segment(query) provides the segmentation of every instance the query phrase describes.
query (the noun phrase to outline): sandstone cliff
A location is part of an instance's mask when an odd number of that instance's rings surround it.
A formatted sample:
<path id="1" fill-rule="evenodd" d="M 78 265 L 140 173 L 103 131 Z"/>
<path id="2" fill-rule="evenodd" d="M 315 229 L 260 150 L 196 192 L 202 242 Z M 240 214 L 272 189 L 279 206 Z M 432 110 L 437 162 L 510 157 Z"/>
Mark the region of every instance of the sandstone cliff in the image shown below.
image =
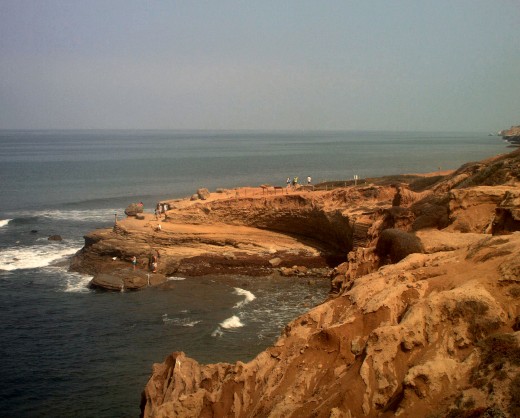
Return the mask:
<path id="1" fill-rule="evenodd" d="M 167 276 L 175 275 L 194 276 L 208 274 L 236 274 L 263 275 L 276 273 L 287 274 L 300 274 L 304 271 L 313 276 L 326 274 L 329 269 L 344 260 L 355 244 L 354 238 L 367 237 L 363 227 L 370 227 L 372 220 L 366 216 L 382 206 L 390 206 L 395 191 L 392 187 L 372 185 L 342 190 L 309 192 L 301 189 L 281 194 L 259 188 L 242 189 L 213 194 L 202 201 L 189 199 L 170 201 L 166 216 L 158 220 L 151 214 L 142 214 L 137 218 L 131 216 L 118 222 L 113 228 L 97 230 L 85 235 L 85 247 L 73 258 L 71 269 L 95 275 L 91 285 L 117 291 L 122 287 L 135 289 L 146 286 L 164 283 Z M 149 259 L 159 255 L 157 272 L 150 283 L 142 273 L 148 271 Z M 135 255 L 137 259 L 137 273 L 130 268 L 130 262 Z"/>
<path id="2" fill-rule="evenodd" d="M 173 353 L 164 362 L 153 366 L 153 373 L 143 393 L 142 417 L 445 417 L 485 417 L 520 416 L 520 238 L 519 230 L 520 156 L 518 152 L 465 166 L 446 177 L 381 179 L 377 184 L 304 194 L 290 197 L 267 196 L 245 201 L 234 195 L 229 203 L 214 201 L 174 210 L 180 225 L 187 220 L 237 226 L 293 237 L 310 252 L 338 254 L 346 252 L 345 261 L 332 271 L 332 286 L 330 299 L 288 324 L 277 342 L 248 363 L 201 365 L 179 352 Z M 403 247 L 400 261 L 394 264 L 376 245 L 382 232 L 390 228 L 403 233 L 394 235 Z M 422 253 L 407 253 L 405 244 L 411 238 L 420 240 Z"/>
<path id="3" fill-rule="evenodd" d="M 354 280 L 348 290 L 290 323 L 277 343 L 248 363 L 201 365 L 179 353 L 174 353 L 162 364 L 154 365 L 153 375 L 146 387 L 143 406 L 144 417 L 268 417 L 340 417 L 383 416 L 426 417 L 431 411 L 446 415 L 449 408 L 469 409 L 494 407 L 508 413 L 519 376 L 520 333 L 516 333 L 519 311 L 517 301 L 520 290 L 520 236 L 516 234 L 505 238 L 471 238 L 475 241 L 471 246 L 448 252 L 412 256 L 400 262 Z"/>

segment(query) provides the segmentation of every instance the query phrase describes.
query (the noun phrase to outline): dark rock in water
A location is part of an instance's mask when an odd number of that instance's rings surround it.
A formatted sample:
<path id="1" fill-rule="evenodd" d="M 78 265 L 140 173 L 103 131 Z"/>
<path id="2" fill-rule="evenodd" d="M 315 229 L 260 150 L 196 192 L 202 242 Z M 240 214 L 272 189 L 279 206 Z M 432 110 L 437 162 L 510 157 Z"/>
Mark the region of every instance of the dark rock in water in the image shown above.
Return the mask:
<path id="1" fill-rule="evenodd" d="M 143 213 L 143 205 L 138 203 L 131 203 L 125 210 L 125 214 L 128 216 L 137 216 L 137 214 Z"/>
<path id="2" fill-rule="evenodd" d="M 34 234 L 39 232 L 37 231 L 39 230 L 31 230 L 30 232 Z"/>
<path id="3" fill-rule="evenodd" d="M 53 241 L 61 241 L 64 239 L 59 235 L 52 235 L 48 237 L 48 240 Z"/>

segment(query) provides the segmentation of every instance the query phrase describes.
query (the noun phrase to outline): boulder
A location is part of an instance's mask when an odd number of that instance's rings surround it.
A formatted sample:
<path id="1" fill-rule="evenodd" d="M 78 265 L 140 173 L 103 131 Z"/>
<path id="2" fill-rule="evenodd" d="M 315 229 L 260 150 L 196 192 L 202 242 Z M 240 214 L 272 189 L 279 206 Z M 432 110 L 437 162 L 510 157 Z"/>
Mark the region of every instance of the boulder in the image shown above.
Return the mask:
<path id="1" fill-rule="evenodd" d="M 52 235 L 48 237 L 48 240 L 53 241 L 61 241 L 64 239 L 59 235 Z"/>
<path id="2" fill-rule="evenodd" d="M 138 203 L 133 203 L 129 205 L 128 205 L 126 209 L 125 210 L 125 214 L 128 216 L 133 216 L 133 217 L 137 216 L 137 214 L 143 213 L 143 205 Z"/>
<path id="3" fill-rule="evenodd" d="M 382 231 L 376 246 L 376 252 L 381 259 L 384 260 L 388 257 L 392 263 L 396 263 L 413 253 L 423 253 L 424 249 L 419 238 L 413 234 L 397 229 L 390 228 Z"/>
<path id="4" fill-rule="evenodd" d="M 276 267 L 281 264 L 282 260 L 281 258 L 277 257 L 276 258 L 270 259 L 269 262 L 271 266 Z"/>
<path id="5" fill-rule="evenodd" d="M 200 188 L 197 190 L 197 194 L 200 200 L 206 200 L 210 195 L 210 193 L 208 189 L 206 188 Z"/>

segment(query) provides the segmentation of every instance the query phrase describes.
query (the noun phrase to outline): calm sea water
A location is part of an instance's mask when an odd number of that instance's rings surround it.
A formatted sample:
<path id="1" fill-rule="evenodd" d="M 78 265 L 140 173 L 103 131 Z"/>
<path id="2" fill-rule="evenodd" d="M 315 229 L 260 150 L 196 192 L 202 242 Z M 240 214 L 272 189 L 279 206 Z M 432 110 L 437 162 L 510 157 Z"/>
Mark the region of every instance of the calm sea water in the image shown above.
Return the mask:
<path id="1" fill-rule="evenodd" d="M 327 296 L 328 283 L 323 281 L 314 286 L 294 279 L 263 279 L 243 277 L 172 278 L 174 290 L 150 289 L 134 293 L 110 293 L 91 291 L 86 287 L 90 277 L 67 272 L 66 259 L 83 245 L 83 235 L 90 230 L 111 225 L 114 213 L 121 213 L 130 202 L 143 201 L 150 210 L 158 199 L 188 196 L 199 187 L 214 189 L 267 183 L 283 185 L 287 177 L 313 177 L 314 181 L 351 179 L 356 174 L 361 177 L 456 168 L 463 163 L 510 151 L 501 139 L 483 134 L 435 133 L 329 132 L 86 131 L 0 131 L 0 413 L 7 417 L 135 417 L 139 415 L 140 394 L 150 374 L 152 363 L 162 361 L 172 351 L 181 350 L 203 363 L 225 361 L 249 360 L 274 341 L 286 323 Z M 59 234 L 65 239 L 57 244 L 46 239 L 52 234 Z"/>

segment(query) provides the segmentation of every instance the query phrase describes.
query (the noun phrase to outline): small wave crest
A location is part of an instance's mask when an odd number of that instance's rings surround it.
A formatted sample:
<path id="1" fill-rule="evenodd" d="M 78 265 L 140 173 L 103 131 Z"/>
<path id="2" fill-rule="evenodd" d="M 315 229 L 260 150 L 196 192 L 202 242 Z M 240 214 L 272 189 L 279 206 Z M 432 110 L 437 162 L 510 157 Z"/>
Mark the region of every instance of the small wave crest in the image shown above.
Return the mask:
<path id="1" fill-rule="evenodd" d="M 90 221 L 95 221 L 99 222 L 105 220 L 108 222 L 113 222 L 115 212 L 122 216 L 124 212 L 120 209 L 88 209 L 82 210 L 52 209 L 36 211 L 25 211 L 17 212 L 15 220 L 16 223 L 21 224 L 34 221 L 41 218 L 45 218 L 55 220 L 75 221 L 79 222 Z"/>
<path id="2" fill-rule="evenodd" d="M 233 317 L 228 318 L 219 324 L 220 327 L 224 329 L 230 329 L 243 327 L 244 325 L 241 321 L 239 317 L 235 315 L 231 316 Z"/>
<path id="3" fill-rule="evenodd" d="M 3 227 L 7 226 L 12 219 L 3 219 L 5 220 L 0 220 L 0 228 Z"/>
<path id="4" fill-rule="evenodd" d="M 190 318 L 169 318 L 167 314 L 163 314 L 162 319 L 163 323 L 165 324 L 177 326 L 188 327 L 193 327 L 203 321 L 199 320 L 194 320 Z"/>
<path id="5" fill-rule="evenodd" d="M 91 209 L 87 210 L 53 210 L 45 211 L 39 215 L 53 219 L 67 220 L 74 221 L 97 221 L 106 220 L 112 222 L 114 219 L 114 214 L 119 212 L 120 217 L 122 213 L 121 209 Z"/>
<path id="6" fill-rule="evenodd" d="M 218 328 L 214 330 L 211 335 L 213 337 L 222 337 L 223 335 L 223 331 L 219 328 L 221 327 L 216 327 Z"/>
<path id="7" fill-rule="evenodd" d="M 235 308 L 240 308 L 254 300 L 256 297 L 253 293 L 244 289 L 239 288 L 235 288 L 235 292 L 234 293 L 239 295 L 244 296 L 244 300 L 241 301 L 237 303 L 234 307 Z"/>
<path id="8" fill-rule="evenodd" d="M 238 316 L 235 315 L 229 318 L 228 318 L 219 324 L 216 329 L 212 332 L 211 336 L 214 337 L 221 337 L 225 334 L 224 333 L 223 329 L 226 330 L 238 328 L 245 326 L 244 325 Z"/>
<path id="9" fill-rule="evenodd" d="M 72 255 L 77 252 L 80 248 L 74 247 L 65 247 L 61 244 L 50 244 L 46 245 L 40 245 L 21 247 L 11 247 L 0 251 L 0 270 L 5 270 L 9 271 L 21 269 L 31 269 L 45 267 L 65 257 Z"/>

